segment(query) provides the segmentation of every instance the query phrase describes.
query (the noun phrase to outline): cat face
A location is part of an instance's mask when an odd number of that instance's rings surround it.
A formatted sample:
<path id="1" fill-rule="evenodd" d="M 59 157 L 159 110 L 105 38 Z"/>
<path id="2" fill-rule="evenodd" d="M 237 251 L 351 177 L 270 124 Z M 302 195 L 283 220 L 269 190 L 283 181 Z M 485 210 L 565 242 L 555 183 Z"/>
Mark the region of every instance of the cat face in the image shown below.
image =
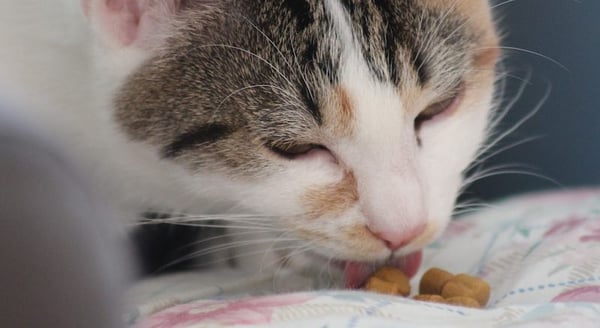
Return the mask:
<path id="1" fill-rule="evenodd" d="M 380 262 L 414 253 L 436 238 L 448 223 L 465 169 L 484 140 L 493 95 L 497 42 L 486 0 L 433 1 L 396 0 L 378 1 L 339 0 L 313 1 L 226 0 L 218 1 L 86 0 L 83 5 L 99 37 L 102 74 L 112 76 L 114 89 L 108 94 L 117 128 L 131 140 L 143 145 L 177 172 L 183 195 L 168 196 L 210 200 L 274 218 L 270 224 L 321 257 L 354 263 Z"/>

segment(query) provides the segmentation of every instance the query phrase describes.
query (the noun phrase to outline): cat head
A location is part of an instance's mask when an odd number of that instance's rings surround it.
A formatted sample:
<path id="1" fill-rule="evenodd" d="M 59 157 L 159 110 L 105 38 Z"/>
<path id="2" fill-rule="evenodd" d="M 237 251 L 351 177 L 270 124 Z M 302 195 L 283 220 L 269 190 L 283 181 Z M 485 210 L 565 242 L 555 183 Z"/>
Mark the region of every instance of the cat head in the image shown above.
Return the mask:
<path id="1" fill-rule="evenodd" d="M 132 141 L 142 145 L 177 173 L 183 198 L 214 201 L 276 219 L 269 223 L 321 256 L 354 263 L 379 262 L 416 252 L 436 238 L 449 222 L 465 168 L 471 163 L 486 134 L 494 88 L 498 41 L 487 1 L 396 0 L 376 1 L 340 0 L 212 0 L 84 0 L 84 9 L 97 36 L 98 80 L 103 84 L 117 128 Z"/>

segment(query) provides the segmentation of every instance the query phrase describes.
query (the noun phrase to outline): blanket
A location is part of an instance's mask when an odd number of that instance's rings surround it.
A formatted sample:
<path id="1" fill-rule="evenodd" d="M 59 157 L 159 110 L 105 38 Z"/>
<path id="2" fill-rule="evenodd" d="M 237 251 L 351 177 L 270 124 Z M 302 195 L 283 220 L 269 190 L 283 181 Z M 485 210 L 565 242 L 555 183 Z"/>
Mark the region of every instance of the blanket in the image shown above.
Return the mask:
<path id="1" fill-rule="evenodd" d="M 186 273 L 145 280 L 136 285 L 131 292 L 134 305 L 128 317 L 131 326 L 146 328 L 171 327 L 390 327 L 600 327 L 600 190 L 586 189 L 531 194 L 512 198 L 495 203 L 488 208 L 452 221 L 442 238 L 425 249 L 422 269 L 412 283 L 417 283 L 424 271 L 432 267 L 440 267 L 452 272 L 465 272 L 484 278 L 493 288 L 488 308 L 480 310 L 420 302 L 405 298 L 376 294 L 362 291 L 326 290 L 310 290 L 310 279 L 283 272 L 289 288 L 286 293 L 275 287 L 272 275 L 253 275 L 232 271 Z"/>

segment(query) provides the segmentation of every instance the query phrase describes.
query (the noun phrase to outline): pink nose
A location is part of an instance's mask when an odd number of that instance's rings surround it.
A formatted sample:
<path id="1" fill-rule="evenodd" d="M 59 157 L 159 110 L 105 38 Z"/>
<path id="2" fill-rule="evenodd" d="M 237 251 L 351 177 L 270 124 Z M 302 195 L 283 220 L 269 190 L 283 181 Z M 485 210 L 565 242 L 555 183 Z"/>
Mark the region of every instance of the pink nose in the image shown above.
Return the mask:
<path id="1" fill-rule="evenodd" d="M 372 233 L 383 241 L 390 250 L 394 251 L 403 247 L 408 244 L 422 233 L 425 229 L 425 224 L 420 224 L 412 229 L 401 231 L 388 231 L 376 232 L 368 228 Z"/>

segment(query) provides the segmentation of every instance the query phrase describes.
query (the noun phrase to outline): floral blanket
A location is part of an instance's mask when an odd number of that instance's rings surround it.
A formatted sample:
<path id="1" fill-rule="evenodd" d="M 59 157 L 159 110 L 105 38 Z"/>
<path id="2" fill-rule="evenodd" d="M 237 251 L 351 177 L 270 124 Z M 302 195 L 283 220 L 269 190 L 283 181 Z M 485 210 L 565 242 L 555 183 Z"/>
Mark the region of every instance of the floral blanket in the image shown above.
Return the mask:
<path id="1" fill-rule="evenodd" d="M 440 240 L 425 250 L 422 270 L 412 282 L 417 282 L 424 270 L 436 266 L 455 272 L 466 272 L 480 276 L 492 285 L 492 296 L 488 309 L 478 310 L 418 302 L 407 299 L 358 291 L 346 291 L 326 290 L 280 294 L 273 293 L 272 276 L 246 278 L 235 272 L 190 273 L 143 281 L 131 291 L 137 305 L 129 315 L 131 326 L 146 328 L 171 327 L 325 327 L 600 327 L 600 190 L 578 190 L 527 195 L 496 203 L 490 208 L 454 221 Z M 299 290 L 311 284 L 299 278 L 293 280 Z"/>

